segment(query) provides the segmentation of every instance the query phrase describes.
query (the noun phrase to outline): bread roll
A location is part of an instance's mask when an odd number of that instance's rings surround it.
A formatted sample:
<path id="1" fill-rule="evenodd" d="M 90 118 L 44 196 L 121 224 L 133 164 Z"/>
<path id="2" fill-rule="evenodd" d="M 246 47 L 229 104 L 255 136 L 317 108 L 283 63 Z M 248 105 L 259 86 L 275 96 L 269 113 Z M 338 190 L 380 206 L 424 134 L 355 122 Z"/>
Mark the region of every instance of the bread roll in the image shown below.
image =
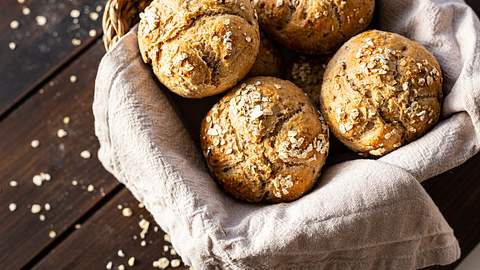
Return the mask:
<path id="1" fill-rule="evenodd" d="M 138 31 L 138 39 L 140 51 L 144 61 L 151 65 L 156 76 L 167 88 L 181 96 L 191 98 L 200 98 L 217 94 L 232 87 L 247 74 L 255 61 L 259 48 L 259 31 L 253 8 L 249 0 L 224 1 L 210 0 L 185 1 L 179 0 L 153 0 L 141 15 Z"/>
<path id="2" fill-rule="evenodd" d="M 272 77 L 256 77 L 248 80 L 236 87 L 218 102 L 209 112 L 202 123 L 201 132 L 201 146 L 210 171 L 224 189 L 236 198 L 251 202 L 284 202 L 296 199 L 312 188 L 325 162 L 329 146 L 328 137 L 328 128 L 311 102 L 305 95 L 303 91 L 290 82 Z"/>
<path id="3" fill-rule="evenodd" d="M 344 44 L 329 63 L 325 72 L 320 100 L 322 112 L 334 135 L 352 150 L 366 155 L 381 156 L 421 136 L 437 122 L 440 116 L 442 97 L 442 84 L 443 80 L 440 66 L 436 59 L 428 50 L 418 43 L 397 34 L 373 30 L 360 34 Z"/>
<path id="4" fill-rule="evenodd" d="M 253 0 L 254 5 L 259 17 L 261 28 L 280 43 L 289 48 L 301 52 L 311 54 L 326 54 L 332 52 L 348 39 L 358 33 L 366 29 L 370 22 L 374 12 L 375 0 L 318 0 L 314 1 L 306 0 Z"/>
<path id="5" fill-rule="evenodd" d="M 266 76 L 279 77 L 282 75 L 282 57 L 280 52 L 270 40 L 262 33 L 260 33 L 260 41 L 259 52 L 256 60 L 253 66 L 247 76 L 248 77 Z"/>
<path id="6" fill-rule="evenodd" d="M 320 94 L 323 80 L 323 76 L 328 62 L 331 57 L 329 56 L 322 57 L 304 56 L 300 56 L 290 63 L 286 70 L 285 77 L 303 90 L 305 91 L 317 108 L 320 108 L 319 101 Z"/>

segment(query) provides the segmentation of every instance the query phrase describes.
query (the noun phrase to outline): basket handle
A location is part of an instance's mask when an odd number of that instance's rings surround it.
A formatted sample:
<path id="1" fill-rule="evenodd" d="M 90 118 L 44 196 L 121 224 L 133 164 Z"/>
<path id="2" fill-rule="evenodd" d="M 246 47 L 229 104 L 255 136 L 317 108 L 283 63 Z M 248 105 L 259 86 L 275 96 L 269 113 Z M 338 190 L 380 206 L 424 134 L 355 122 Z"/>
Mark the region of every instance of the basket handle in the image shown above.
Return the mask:
<path id="1" fill-rule="evenodd" d="M 102 21 L 103 33 L 103 40 L 106 51 L 109 51 L 112 46 L 124 35 L 128 32 L 131 27 L 139 21 L 139 14 L 149 5 L 152 0 L 108 0 L 105 7 Z"/>

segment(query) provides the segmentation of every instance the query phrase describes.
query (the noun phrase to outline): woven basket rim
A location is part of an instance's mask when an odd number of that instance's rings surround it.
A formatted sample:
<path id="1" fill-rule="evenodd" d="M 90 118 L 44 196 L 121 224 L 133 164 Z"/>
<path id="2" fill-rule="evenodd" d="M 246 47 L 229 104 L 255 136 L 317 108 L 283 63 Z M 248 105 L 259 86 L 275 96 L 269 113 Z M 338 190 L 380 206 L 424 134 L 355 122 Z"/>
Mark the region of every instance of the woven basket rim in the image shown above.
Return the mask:
<path id="1" fill-rule="evenodd" d="M 105 5 L 104 12 L 102 19 L 103 37 L 103 41 L 106 51 L 109 51 L 118 40 L 129 31 L 132 26 L 139 21 L 139 15 L 152 0 L 108 0 Z"/>

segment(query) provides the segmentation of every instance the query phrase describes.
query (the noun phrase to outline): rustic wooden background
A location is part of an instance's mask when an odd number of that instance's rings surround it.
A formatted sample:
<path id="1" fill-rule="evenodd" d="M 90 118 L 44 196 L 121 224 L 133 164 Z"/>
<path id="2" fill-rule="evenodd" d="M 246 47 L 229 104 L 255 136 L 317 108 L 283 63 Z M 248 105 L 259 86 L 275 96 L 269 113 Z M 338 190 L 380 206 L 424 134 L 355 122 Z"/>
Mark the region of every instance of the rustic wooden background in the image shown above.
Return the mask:
<path id="1" fill-rule="evenodd" d="M 154 223 L 152 218 L 138 203 L 127 190 L 102 168 L 96 157 L 98 144 L 93 132 L 93 118 L 91 110 L 96 69 L 101 58 L 105 52 L 101 40 L 101 19 L 104 1 L 94 0 L 0 0 L 0 208 L 0 269 L 104 269 L 111 260 L 114 269 L 123 264 L 127 270 L 129 257 L 134 257 L 137 269 L 151 269 L 155 260 L 170 261 L 170 267 L 175 266 L 179 259 L 164 233 Z M 480 154 L 463 165 L 426 182 L 424 186 L 454 229 L 460 243 L 463 255 L 467 255 L 480 241 L 480 169 Z M 51 179 L 38 186 L 31 180 L 40 172 L 48 173 Z M 139 222 L 144 219 L 151 223 L 144 240 L 140 235 Z M 480 1 L 468 0 L 471 6 L 480 14 Z M 37 204 L 41 206 L 40 213 L 32 213 L 32 206 Z M 449 266 L 435 267 L 435 269 L 453 269 L 457 263 Z M 37 139 L 40 145 L 34 149 L 30 143 Z M 133 213 L 130 217 L 125 209 L 122 214 L 121 208 L 129 208 Z M 57 136 L 60 129 L 65 131 L 67 136 Z M 88 151 L 92 157 L 86 158 L 84 151 Z M 179 269 L 189 268 L 180 263 Z"/>

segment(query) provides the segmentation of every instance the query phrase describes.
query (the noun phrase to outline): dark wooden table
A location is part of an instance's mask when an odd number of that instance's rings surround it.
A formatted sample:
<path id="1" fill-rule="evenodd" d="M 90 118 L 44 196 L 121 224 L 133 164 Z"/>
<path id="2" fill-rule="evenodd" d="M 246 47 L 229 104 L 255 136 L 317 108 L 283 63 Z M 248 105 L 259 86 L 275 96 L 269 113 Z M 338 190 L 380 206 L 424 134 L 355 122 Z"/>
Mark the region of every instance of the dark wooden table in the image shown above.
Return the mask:
<path id="1" fill-rule="evenodd" d="M 156 225 L 151 217 L 122 185 L 103 169 L 96 157 L 98 143 L 94 135 L 91 107 L 97 66 L 105 51 L 101 42 L 101 18 L 104 2 L 97 0 L 73 0 L 69 1 L 51 0 L 0 0 L 0 208 L 0 269 L 104 269 L 110 260 L 115 270 L 122 263 L 127 270 L 129 258 L 134 257 L 137 269 L 152 269 L 154 261 L 164 257 L 175 264 L 179 260 L 165 235 Z M 480 154 L 461 166 L 426 182 L 424 186 L 454 229 L 461 246 L 464 257 L 480 242 L 480 169 Z M 139 223 L 142 219 L 151 223 L 148 232 L 142 239 Z M 480 13 L 480 1 L 470 0 L 470 4 Z M 454 269 L 454 265 L 440 267 L 442 269 Z M 178 269 L 189 268 L 181 264 Z"/>

